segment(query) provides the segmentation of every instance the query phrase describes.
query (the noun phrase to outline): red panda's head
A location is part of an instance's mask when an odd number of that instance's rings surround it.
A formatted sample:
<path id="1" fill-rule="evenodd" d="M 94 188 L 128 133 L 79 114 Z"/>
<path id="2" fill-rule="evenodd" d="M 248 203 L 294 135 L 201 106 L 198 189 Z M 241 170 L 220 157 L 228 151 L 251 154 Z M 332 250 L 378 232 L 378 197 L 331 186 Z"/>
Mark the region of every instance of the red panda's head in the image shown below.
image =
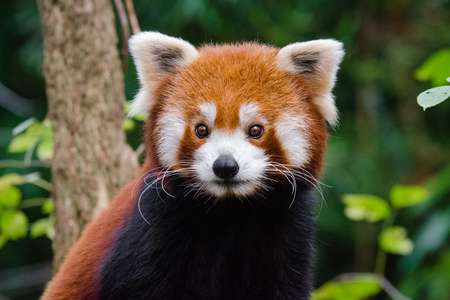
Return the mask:
<path id="1" fill-rule="evenodd" d="M 260 189 L 265 189 L 274 180 L 278 180 L 276 174 L 302 174 L 311 181 L 320 174 L 326 142 L 327 123 L 334 126 L 337 121 L 337 112 L 332 93 L 338 66 L 343 56 L 342 44 L 333 40 L 318 40 L 291 44 L 281 49 L 254 43 L 250 43 L 216 46 L 207 46 L 197 49 L 186 41 L 154 32 L 141 32 L 130 39 L 130 48 L 136 64 L 142 88 L 133 103 L 132 112 L 149 112 L 149 120 L 146 131 L 147 143 L 159 166 L 169 169 L 191 179 L 193 186 L 216 197 L 231 196 L 249 196 Z"/>

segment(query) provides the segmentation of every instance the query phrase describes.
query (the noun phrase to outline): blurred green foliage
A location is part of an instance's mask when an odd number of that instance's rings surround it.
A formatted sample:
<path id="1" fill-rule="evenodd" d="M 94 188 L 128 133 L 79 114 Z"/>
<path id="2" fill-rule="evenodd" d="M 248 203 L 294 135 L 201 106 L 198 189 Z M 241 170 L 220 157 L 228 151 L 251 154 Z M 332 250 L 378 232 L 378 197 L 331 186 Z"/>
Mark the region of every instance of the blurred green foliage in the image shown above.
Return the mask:
<path id="1" fill-rule="evenodd" d="M 351 194 L 349 195 L 345 195 L 343 199 L 344 204 L 346 205 L 345 214 L 349 219 L 356 221 L 362 221 L 375 222 L 386 219 L 390 214 L 390 210 L 388 204 L 381 198 L 373 195 L 361 194 Z"/>
<path id="2" fill-rule="evenodd" d="M 391 204 L 396 208 L 400 208 L 407 207 L 419 204 L 425 200 L 428 195 L 427 191 L 424 187 L 420 186 L 414 186 L 396 185 L 391 188 L 390 195 Z"/>
<path id="3" fill-rule="evenodd" d="M 8 151 L 11 153 L 25 153 L 25 157 L 24 159 L 25 163 L 30 160 L 33 155 L 33 153 L 36 149 L 36 155 L 39 160 L 48 160 L 52 158 L 53 154 L 53 135 L 50 124 L 47 120 L 43 122 L 38 122 L 33 119 L 28 119 L 13 129 L 13 133 L 14 137 L 9 144 Z"/>
<path id="4" fill-rule="evenodd" d="M 52 225 L 53 221 L 53 201 L 49 198 L 38 198 L 22 199 L 22 192 L 17 186 L 28 184 L 32 184 L 42 188 L 50 193 L 51 184 L 43 179 L 36 173 L 32 173 L 24 175 L 20 175 L 15 173 L 9 173 L 0 177 L 0 250 L 9 240 L 13 241 L 27 236 L 29 230 L 32 237 L 38 237 L 46 235 L 51 238 L 53 235 L 53 229 Z M 32 207 L 41 207 L 42 218 L 30 224 L 27 215 L 23 212 Z"/>
<path id="5" fill-rule="evenodd" d="M 379 240 L 380 248 L 384 251 L 388 253 L 403 255 L 409 254 L 413 249 L 413 244 L 407 236 L 407 232 L 405 228 L 400 226 L 391 226 L 386 228 L 380 233 Z"/>
<path id="6" fill-rule="evenodd" d="M 450 82 L 449 69 L 450 71 L 450 48 L 440 50 L 435 53 L 423 63 L 423 65 L 416 70 L 416 79 L 423 81 L 431 81 L 433 85 L 437 86 L 446 82 Z M 425 110 L 430 107 L 436 106 L 450 98 L 450 84 L 445 86 L 440 86 L 429 89 L 419 94 L 417 101 L 420 106 Z"/>
<path id="7" fill-rule="evenodd" d="M 366 299 L 371 296 L 377 295 L 381 290 L 379 282 L 377 278 L 370 275 L 365 274 L 363 275 L 355 275 L 354 277 L 343 280 L 335 281 L 331 281 L 326 283 L 321 287 L 313 293 L 312 300 L 359 300 Z"/>
<path id="8" fill-rule="evenodd" d="M 448 54 L 450 7 L 449 0 L 367 0 L 241 1 L 231 0 L 211 1 L 201 0 L 151 1 L 135 0 L 135 7 L 143 30 L 155 30 L 181 37 L 196 44 L 254 40 L 281 46 L 291 42 L 331 36 L 344 42 L 347 54 L 341 68 L 335 93 L 340 113 L 340 126 L 331 132 L 323 182 L 331 187 L 325 189 L 325 201 L 318 206 L 317 276 L 315 285 L 323 287 L 314 295 L 315 299 L 358 299 L 377 294 L 380 299 L 386 298 L 376 277 L 334 278 L 339 274 L 347 272 L 372 272 L 380 254 L 390 249 L 410 255 L 385 255 L 385 276 L 406 295 L 414 299 L 442 300 L 450 298 L 448 284 L 450 277 L 448 238 L 450 225 L 450 175 L 449 100 L 424 113 L 416 103 L 417 95 L 428 88 L 444 84 L 450 73 Z M 51 181 L 47 160 L 51 157 L 51 128 L 43 121 L 47 110 L 42 72 L 42 40 L 36 1 L 8 0 L 0 5 L 0 192 L 8 197 L 0 197 L 0 211 L 8 213 L 0 222 L 0 244 L 18 237 L 27 236 L 5 244 L 0 251 L 0 283 L 3 271 L 51 260 L 51 246 L 49 239 L 32 237 L 51 235 L 52 209 L 47 183 Z M 35 299 L 42 288 L 42 282 L 9 288 L 0 284 L 0 295 L 6 295 L 13 299 Z M 125 120 L 124 124 L 130 144 L 136 148 L 141 142 L 141 120 Z M 129 58 L 125 75 L 127 99 L 132 99 L 138 87 L 134 68 Z M 425 200 L 421 191 L 403 190 L 405 186 L 423 186 L 427 192 Z M 351 195 L 353 200 L 339 201 L 342 195 Z M 383 199 L 377 195 L 389 196 L 389 201 Z M 402 242 L 393 248 L 393 240 Z M 23 123 L 30 118 L 37 120 Z"/>
<path id="9" fill-rule="evenodd" d="M 344 195 L 342 200 L 345 205 L 345 215 L 350 219 L 354 221 L 365 221 L 371 223 L 383 221 L 379 227 L 377 251 L 378 253 L 375 258 L 373 273 L 368 273 L 361 275 L 357 273 L 341 275 L 340 277 L 345 276 L 345 280 L 333 280 L 324 284 L 314 292 L 313 299 L 334 300 L 352 299 L 353 300 L 362 300 L 379 293 L 383 289 L 392 297 L 392 287 L 386 285 L 390 285 L 385 277 L 386 259 L 386 254 L 407 255 L 413 251 L 414 244 L 407 235 L 407 230 L 403 226 L 393 225 L 395 221 L 399 209 L 415 206 L 427 200 L 428 196 L 428 192 L 424 187 L 416 185 L 394 185 L 390 191 L 390 202 L 378 196 L 366 194 L 350 194 Z"/>
<path id="10" fill-rule="evenodd" d="M 416 71 L 416 78 L 421 81 L 430 81 L 435 86 L 446 84 L 446 80 L 449 76 L 450 64 L 450 48 L 445 48 L 447 49 L 442 49 L 436 52 L 427 59 Z"/>

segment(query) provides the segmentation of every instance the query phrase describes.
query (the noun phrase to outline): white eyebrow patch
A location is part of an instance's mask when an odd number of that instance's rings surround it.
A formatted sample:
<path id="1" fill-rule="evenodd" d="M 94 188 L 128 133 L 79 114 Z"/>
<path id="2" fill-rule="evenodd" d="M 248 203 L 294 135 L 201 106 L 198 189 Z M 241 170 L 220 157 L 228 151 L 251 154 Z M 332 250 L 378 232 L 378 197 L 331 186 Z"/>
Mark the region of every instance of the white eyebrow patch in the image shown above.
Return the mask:
<path id="1" fill-rule="evenodd" d="M 310 157 L 310 146 L 307 129 L 307 124 L 303 118 L 290 114 L 283 114 L 276 123 L 276 133 L 288 157 L 289 163 L 297 167 L 301 167 L 309 161 Z"/>
<path id="2" fill-rule="evenodd" d="M 253 121 L 259 116 L 260 112 L 259 106 L 257 104 L 253 103 L 246 103 L 242 105 L 241 105 L 239 113 L 240 124 L 248 124 Z"/>
<path id="3" fill-rule="evenodd" d="M 201 113 L 207 120 L 210 125 L 213 125 L 215 122 L 217 109 L 215 104 L 211 102 L 204 102 L 206 103 L 202 103 L 199 107 L 199 109 Z"/>

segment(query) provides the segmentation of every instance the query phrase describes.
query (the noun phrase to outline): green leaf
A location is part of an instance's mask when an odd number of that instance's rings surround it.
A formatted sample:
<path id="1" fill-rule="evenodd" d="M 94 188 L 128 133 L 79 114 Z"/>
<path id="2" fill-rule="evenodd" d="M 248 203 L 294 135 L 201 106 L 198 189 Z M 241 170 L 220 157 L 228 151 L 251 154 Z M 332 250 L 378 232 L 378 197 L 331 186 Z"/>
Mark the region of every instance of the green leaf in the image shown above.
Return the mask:
<path id="1" fill-rule="evenodd" d="M 379 197 L 374 195 L 364 194 L 348 194 L 343 196 L 343 202 L 345 205 L 345 215 L 350 219 L 356 221 L 362 221 L 375 222 L 386 219 L 390 214 L 390 209 L 388 203 L 383 199 Z"/>
<path id="2" fill-rule="evenodd" d="M 53 156 L 53 139 L 51 138 L 46 138 L 38 145 L 37 150 L 37 157 L 41 160 L 48 160 L 52 158 Z"/>
<path id="3" fill-rule="evenodd" d="M 12 132 L 14 136 L 19 134 L 23 132 L 27 129 L 33 124 L 36 122 L 36 119 L 32 118 L 29 118 L 18 125 L 14 128 Z"/>
<path id="4" fill-rule="evenodd" d="M 52 214 L 54 211 L 54 204 L 53 200 L 49 198 L 49 199 L 44 202 L 42 206 L 42 212 L 45 214 Z"/>
<path id="5" fill-rule="evenodd" d="M 22 134 L 13 138 L 10 144 L 9 143 L 8 151 L 12 153 L 21 153 L 25 152 L 32 147 L 38 142 L 38 136 L 35 136 L 26 134 Z"/>
<path id="6" fill-rule="evenodd" d="M 126 131 L 128 131 L 132 130 L 135 126 L 135 122 L 131 119 L 125 119 L 122 124 L 122 128 Z"/>
<path id="7" fill-rule="evenodd" d="M 429 89 L 419 94 L 417 100 L 418 105 L 422 107 L 425 110 L 430 107 L 436 106 L 437 105 L 449 99 L 450 95 L 450 86 L 446 85 L 448 86 L 442 86 Z"/>
<path id="8" fill-rule="evenodd" d="M 0 206 L 2 206 L 6 208 L 15 208 L 19 205 L 21 197 L 21 193 L 19 189 L 17 187 L 11 186 L 4 186 L 0 188 Z"/>
<path id="9" fill-rule="evenodd" d="M 48 229 L 47 234 L 46 234 L 49 239 L 53 240 L 55 232 L 54 227 L 54 217 L 49 217 L 49 225 Z"/>
<path id="10" fill-rule="evenodd" d="M 332 281 L 328 282 L 323 285 L 318 289 L 313 292 L 311 299 L 314 300 L 361 300 L 366 299 L 369 297 L 377 295 L 381 290 L 378 280 L 374 277 L 361 275 L 353 278 L 341 281 Z"/>
<path id="11" fill-rule="evenodd" d="M 31 225 L 31 229 L 30 233 L 32 238 L 35 238 L 47 235 L 52 226 L 49 218 L 44 218 L 38 220 Z"/>
<path id="12" fill-rule="evenodd" d="M 130 119 L 142 122 L 146 121 L 147 117 L 148 114 L 142 113 L 135 113 L 137 114 L 133 114 L 131 118 L 131 116 L 127 116 L 128 119 Z M 127 115 L 128 115 L 129 111 L 130 113 L 131 107 L 131 103 L 133 102 L 125 102 L 124 110 Z"/>
<path id="13" fill-rule="evenodd" d="M 405 228 L 400 226 L 393 226 L 386 228 L 380 233 L 379 240 L 379 244 L 382 250 L 388 253 L 396 254 L 401 255 L 406 255 L 412 252 L 413 248 L 413 244 L 411 240 L 407 236 L 407 232 Z"/>
<path id="14" fill-rule="evenodd" d="M 407 207 L 416 205 L 425 201 L 428 195 L 428 191 L 422 186 L 414 185 L 396 185 L 391 188 L 390 194 L 390 198 L 391 202 L 394 207 L 399 208 Z"/>
<path id="15" fill-rule="evenodd" d="M 450 48 L 446 48 L 439 51 L 435 53 L 426 60 L 416 71 L 416 78 L 421 81 L 431 81 L 434 86 L 445 84 L 446 78 L 450 76 Z"/>
<path id="16" fill-rule="evenodd" d="M 27 182 L 26 177 L 23 176 L 15 173 L 10 173 L 0 177 L 0 189 L 6 186 L 15 185 L 21 184 Z"/>
<path id="17" fill-rule="evenodd" d="M 41 140 L 43 144 L 40 151 L 42 156 L 47 157 L 51 153 L 49 149 L 51 149 L 52 145 L 53 137 L 52 130 L 48 121 L 40 122 L 35 121 L 31 121 L 28 123 L 26 122 L 19 125 L 15 130 L 16 133 L 23 131 L 22 133 L 14 137 L 11 142 L 8 148 L 10 152 L 15 153 L 22 153 L 27 151 L 37 145 Z"/>
<path id="18" fill-rule="evenodd" d="M 132 101 L 125 101 L 124 104 L 124 111 L 127 115 L 128 114 L 131 108 L 131 105 Z"/>
<path id="19" fill-rule="evenodd" d="M 0 227 L 2 232 L 8 239 L 15 240 L 26 236 L 28 227 L 28 220 L 26 216 L 22 212 L 18 211 L 5 211 L 1 214 Z"/>
<path id="20" fill-rule="evenodd" d="M 31 136 L 40 136 L 44 134 L 48 129 L 47 129 L 48 127 L 42 122 L 34 122 L 34 123 L 30 125 L 27 129 L 24 134 Z"/>
<path id="21" fill-rule="evenodd" d="M 141 122 L 145 122 L 147 118 L 147 115 L 145 114 L 140 113 L 138 114 L 133 115 L 133 119 Z"/>

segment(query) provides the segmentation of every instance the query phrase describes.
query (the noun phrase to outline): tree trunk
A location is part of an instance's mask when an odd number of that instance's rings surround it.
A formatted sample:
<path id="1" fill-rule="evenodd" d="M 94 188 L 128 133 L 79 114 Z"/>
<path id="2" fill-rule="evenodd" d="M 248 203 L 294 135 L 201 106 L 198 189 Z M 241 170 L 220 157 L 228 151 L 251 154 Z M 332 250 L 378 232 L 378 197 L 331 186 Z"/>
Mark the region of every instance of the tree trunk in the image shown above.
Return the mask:
<path id="1" fill-rule="evenodd" d="M 44 39 L 44 73 L 46 80 L 49 114 L 54 131 L 55 148 L 52 168 L 54 189 L 53 194 L 56 205 L 55 237 L 53 243 L 55 255 L 54 264 L 58 266 L 71 245 L 79 236 L 85 224 L 89 222 L 96 213 L 107 205 L 118 189 L 133 176 L 137 166 L 136 157 L 126 143 L 122 127 L 124 96 L 123 77 L 117 47 L 117 39 L 113 10 L 110 0 L 38 0 L 42 23 Z"/>

